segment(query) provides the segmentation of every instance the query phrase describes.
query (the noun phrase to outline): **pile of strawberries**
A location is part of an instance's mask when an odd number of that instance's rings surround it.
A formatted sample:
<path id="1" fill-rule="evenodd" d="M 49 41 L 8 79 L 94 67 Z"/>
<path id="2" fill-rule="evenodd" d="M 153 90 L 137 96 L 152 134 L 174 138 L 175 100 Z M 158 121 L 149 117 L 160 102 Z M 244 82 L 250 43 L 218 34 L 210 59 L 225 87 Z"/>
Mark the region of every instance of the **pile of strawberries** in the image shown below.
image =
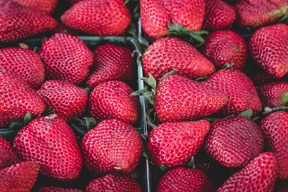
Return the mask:
<path id="1" fill-rule="evenodd" d="M 206 191 L 239 191 L 288 192 L 288 84 L 288 57 L 286 53 L 288 46 L 288 0 L 129 0 L 0 0 L 0 191 L 46 192 L 142 191 Z M 97 45 L 83 39 L 107 36 L 131 37 L 131 42 L 99 41 Z M 44 39 L 38 47 L 28 46 L 36 37 Z M 147 161 L 151 174 L 144 173 Z M 136 74 L 142 71 L 143 66 L 144 77 Z M 137 28 L 137 20 L 141 21 L 141 27 Z M 145 106 L 139 103 L 146 99 Z"/>

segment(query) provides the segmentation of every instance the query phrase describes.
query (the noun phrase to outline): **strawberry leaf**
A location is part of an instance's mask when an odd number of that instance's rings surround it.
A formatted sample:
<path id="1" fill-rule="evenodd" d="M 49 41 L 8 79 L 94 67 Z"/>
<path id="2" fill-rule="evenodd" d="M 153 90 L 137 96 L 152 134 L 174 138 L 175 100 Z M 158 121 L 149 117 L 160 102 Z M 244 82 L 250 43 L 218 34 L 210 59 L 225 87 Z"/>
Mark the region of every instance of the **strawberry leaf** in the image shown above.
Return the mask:
<path id="1" fill-rule="evenodd" d="M 160 82 L 165 78 L 171 75 L 175 74 L 176 70 L 176 69 L 173 70 L 167 73 L 161 78 L 159 82 Z"/>
<path id="2" fill-rule="evenodd" d="M 253 110 L 251 109 L 244 111 L 238 114 L 238 116 L 242 116 L 247 118 L 250 119 L 251 119 L 251 118 L 253 114 Z"/>
<path id="3" fill-rule="evenodd" d="M 31 113 L 32 112 L 27 112 L 25 116 L 24 117 L 24 125 L 26 125 L 30 123 L 32 121 L 33 117 Z"/>

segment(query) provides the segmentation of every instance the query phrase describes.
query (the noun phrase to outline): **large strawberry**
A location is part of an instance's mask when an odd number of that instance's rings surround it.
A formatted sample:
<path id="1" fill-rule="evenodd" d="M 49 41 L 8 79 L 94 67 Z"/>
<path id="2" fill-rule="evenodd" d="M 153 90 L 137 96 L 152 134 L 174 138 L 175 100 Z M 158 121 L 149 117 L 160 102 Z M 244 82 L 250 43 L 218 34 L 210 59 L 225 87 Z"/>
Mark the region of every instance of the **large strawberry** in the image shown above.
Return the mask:
<path id="1" fill-rule="evenodd" d="M 140 4 L 141 24 L 144 31 L 146 33 L 150 36 L 157 39 L 168 34 L 168 23 L 181 24 L 189 30 L 189 31 L 194 30 L 200 30 L 202 26 L 204 18 L 205 10 L 205 0 L 184 0 L 180 1 L 176 0 L 140 0 Z"/>
<path id="2" fill-rule="evenodd" d="M 20 162 L 20 160 L 15 153 L 12 147 L 9 142 L 2 137 L 0 137 L 0 170 L 2 169 L 18 163 Z"/>
<path id="3" fill-rule="evenodd" d="M 274 187 L 277 175 L 278 167 L 276 156 L 271 152 L 265 152 L 260 154 L 251 161 L 242 169 L 234 174 L 217 189 L 217 192 L 231 191 L 236 192 L 251 191 L 255 191 L 272 192 Z"/>
<path id="4" fill-rule="evenodd" d="M 118 172 L 128 174 L 135 170 L 140 158 L 142 147 L 141 139 L 138 133 L 135 128 L 131 125 L 119 120 L 113 119 L 101 121 L 96 127 L 85 134 L 81 142 L 81 146 L 84 156 L 85 163 L 89 171 L 94 175 L 101 174 L 113 173 Z"/>
<path id="5" fill-rule="evenodd" d="M 124 47 L 111 44 L 106 44 L 96 48 L 93 52 L 94 56 L 94 62 L 92 71 L 87 80 L 86 85 L 90 87 L 94 87 L 100 83 L 104 81 L 113 80 L 120 80 L 129 83 L 135 78 L 136 72 L 136 65 L 133 58 L 132 53 L 129 49 Z"/>
<path id="6" fill-rule="evenodd" d="M 174 121 L 186 121 L 198 119 L 209 116 L 219 111 L 223 107 L 224 107 L 227 101 L 226 95 L 219 91 L 204 85 L 200 83 L 190 79 L 183 77 L 179 75 L 172 75 L 165 78 L 161 81 L 157 87 L 155 98 L 155 108 L 158 118 L 161 122 Z"/>
<path id="7" fill-rule="evenodd" d="M 83 192 L 83 190 L 79 189 L 66 188 L 62 188 L 53 186 L 48 186 L 46 187 L 42 187 L 36 192 Z"/>
<path id="8" fill-rule="evenodd" d="M 52 178 L 57 180 L 64 181 L 76 179 L 79 175 L 83 164 L 82 160 L 82 156 L 78 145 L 76 137 L 73 131 L 63 119 L 55 114 L 52 114 L 47 116 L 37 118 L 32 121 L 26 126 L 21 129 L 15 137 L 13 146 L 17 154 L 24 160 L 31 160 L 37 162 L 40 166 L 40 173 L 44 175 Z"/>
<path id="9" fill-rule="evenodd" d="M 280 78 L 288 74 L 288 57 L 286 53 L 288 46 L 288 26 L 285 24 L 275 24 L 275 25 L 263 27 L 259 29 L 254 33 L 250 39 L 249 44 L 250 51 L 251 55 L 255 62 L 263 68 L 267 72 L 272 75 L 276 78 Z"/>
<path id="10" fill-rule="evenodd" d="M 20 39 L 28 37 L 44 32 L 51 30 L 56 28 L 57 24 L 56 20 L 49 16 L 36 10 L 31 8 L 25 7 L 11 0 L 0 0 L 0 14 L 1 12 L 0 19 L 1 26 L 0 37 L 0 43 L 7 43 L 19 40 Z"/>
<path id="11" fill-rule="evenodd" d="M 175 69 L 176 69 L 176 74 L 191 78 L 196 78 L 209 75 L 213 73 L 215 69 L 214 65 L 206 58 L 195 48 L 190 44 L 178 38 L 174 37 L 165 37 L 155 41 L 152 45 L 150 45 L 143 55 L 142 59 L 143 63 L 143 68 L 146 76 L 148 77 L 148 75 L 150 72 L 157 81 L 167 73 Z"/>
<path id="12" fill-rule="evenodd" d="M 39 55 L 33 51 L 28 49 L 13 47 L 8 47 L 10 48 L 6 48 L 0 49 L 0 67 L 8 71 L 10 71 L 18 75 L 22 76 L 22 77 L 33 89 L 37 88 L 41 85 L 44 80 L 45 75 L 44 72 L 44 65 Z"/>
<path id="13" fill-rule="evenodd" d="M 129 10 L 124 4 L 123 0 L 87 0 L 85 1 L 80 1 L 74 5 L 64 13 L 61 17 L 62 22 L 66 25 L 74 29 L 79 30 L 86 33 L 96 35 L 123 35 L 131 22 L 131 15 Z"/>
<path id="14" fill-rule="evenodd" d="M 40 52 L 39 53 L 41 57 L 45 64 L 45 72 L 48 79 L 53 79 L 66 80 L 78 85 L 80 83 L 89 75 L 89 69 L 93 63 L 93 54 L 91 50 L 87 47 L 81 39 L 75 36 L 67 34 L 61 33 L 56 33 L 51 37 L 47 39 L 42 43 Z"/>
<path id="15" fill-rule="evenodd" d="M 263 132 L 266 144 L 269 150 L 273 151 L 275 154 L 277 158 L 279 166 L 279 171 L 278 176 L 280 179 L 287 180 L 288 178 L 288 113 L 284 111 L 280 111 L 272 113 L 261 120 L 260 125 L 261 128 Z"/>
<path id="16" fill-rule="evenodd" d="M 24 6 L 28 7 L 33 8 L 40 11 L 45 14 L 52 14 L 54 11 L 58 2 L 58 0 L 12 0 Z"/>

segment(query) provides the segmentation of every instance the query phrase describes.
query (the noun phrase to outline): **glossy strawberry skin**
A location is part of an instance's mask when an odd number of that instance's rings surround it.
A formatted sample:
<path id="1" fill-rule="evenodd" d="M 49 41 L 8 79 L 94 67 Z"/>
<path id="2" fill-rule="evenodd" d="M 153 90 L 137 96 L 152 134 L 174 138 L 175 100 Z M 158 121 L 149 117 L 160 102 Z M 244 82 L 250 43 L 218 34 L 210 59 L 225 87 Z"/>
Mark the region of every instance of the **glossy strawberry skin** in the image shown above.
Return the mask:
<path id="1" fill-rule="evenodd" d="M 40 173 L 45 176 L 61 181 L 75 180 L 80 174 L 83 162 L 82 161 L 82 156 L 77 141 L 75 134 L 65 121 L 60 117 L 55 114 L 52 114 L 47 116 L 37 118 L 32 121 L 26 126 L 21 129 L 15 137 L 13 147 L 16 153 L 21 159 L 26 160 L 31 160 L 37 162 L 40 166 Z"/>
<path id="2" fill-rule="evenodd" d="M 279 167 L 278 177 L 281 179 L 286 180 L 288 179 L 288 113 L 284 111 L 278 111 L 273 113 L 272 113 L 267 116 L 261 120 L 260 125 L 264 135 L 266 145 L 270 151 L 274 152 L 277 158 Z"/>
<path id="3" fill-rule="evenodd" d="M 264 69 L 264 70 L 278 79 L 288 74 L 288 64 L 287 60 L 286 51 L 288 47 L 288 26 L 284 24 L 276 24 L 269 26 L 263 27 L 257 30 L 251 37 L 249 41 L 250 54 L 255 62 Z"/>
<path id="4" fill-rule="evenodd" d="M 45 14 L 49 14 L 48 15 L 53 13 L 55 9 L 58 2 L 58 0 L 26 0 L 12 0 L 24 6 L 28 7 L 33 8 L 40 11 Z"/>
<path id="5" fill-rule="evenodd" d="M 207 86 L 204 86 L 200 83 L 178 75 L 172 75 L 165 78 L 161 81 L 157 87 L 155 98 L 155 110 L 157 114 L 158 119 L 162 122 L 181 121 L 189 121 L 198 119 L 209 116 L 219 111 L 223 107 L 224 107 L 227 101 L 226 95 L 221 92 L 217 90 L 212 89 Z"/>
<path id="6" fill-rule="evenodd" d="M 161 164 L 170 167 L 185 165 L 190 159 L 193 156 L 198 152 L 202 145 L 204 141 L 205 137 L 208 132 L 210 128 L 210 123 L 206 120 L 198 120 L 200 121 L 180 122 L 169 122 L 163 123 L 155 127 L 150 133 L 148 142 L 147 147 L 149 153 L 152 157 L 154 163 L 158 166 Z"/>
<path id="7" fill-rule="evenodd" d="M 20 160 L 15 153 L 12 147 L 9 142 L 2 137 L 0 137 L 0 170 L 10 166 L 16 164 L 20 162 Z"/>
<path id="8" fill-rule="evenodd" d="M 128 174 L 135 170 L 140 158 L 142 147 L 141 139 L 138 133 L 134 127 L 124 122 L 114 119 L 101 121 L 95 128 L 86 133 L 81 142 L 81 148 L 84 155 L 85 164 L 90 172 L 95 175 L 99 175 L 110 173 L 123 173 Z"/>
<path id="9" fill-rule="evenodd" d="M 46 187 L 42 187 L 36 192 L 83 192 L 83 190 L 79 189 L 66 188 L 62 188 L 53 186 L 48 186 Z"/>

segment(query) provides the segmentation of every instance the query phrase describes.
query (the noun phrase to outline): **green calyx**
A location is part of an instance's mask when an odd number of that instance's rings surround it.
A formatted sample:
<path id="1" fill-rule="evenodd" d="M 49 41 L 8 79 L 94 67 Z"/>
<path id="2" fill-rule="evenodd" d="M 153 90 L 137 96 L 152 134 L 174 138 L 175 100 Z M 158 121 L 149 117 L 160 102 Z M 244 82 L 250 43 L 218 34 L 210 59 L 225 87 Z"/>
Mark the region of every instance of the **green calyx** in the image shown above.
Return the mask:
<path id="1" fill-rule="evenodd" d="M 283 94 L 281 98 L 280 102 L 282 106 L 286 106 L 288 103 L 288 92 L 287 92 L 283 93 Z"/>

